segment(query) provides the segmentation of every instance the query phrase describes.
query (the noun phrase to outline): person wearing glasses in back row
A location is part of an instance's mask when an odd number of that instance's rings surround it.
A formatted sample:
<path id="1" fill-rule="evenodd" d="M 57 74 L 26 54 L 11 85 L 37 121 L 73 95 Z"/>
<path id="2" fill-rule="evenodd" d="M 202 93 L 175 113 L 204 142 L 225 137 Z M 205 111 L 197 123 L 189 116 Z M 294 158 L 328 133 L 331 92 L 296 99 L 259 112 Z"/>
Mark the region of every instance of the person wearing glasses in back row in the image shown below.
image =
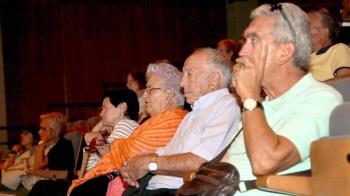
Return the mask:
<path id="1" fill-rule="evenodd" d="M 63 193 L 65 188 L 68 186 L 68 182 L 74 178 L 74 153 L 71 141 L 64 138 L 64 135 L 66 130 L 67 120 L 66 116 L 62 113 L 58 112 L 53 112 L 40 115 L 40 128 L 39 132 L 40 140 L 37 147 L 35 154 L 34 161 L 34 166 L 28 172 L 29 175 L 24 176 L 22 183 L 27 190 L 31 190 L 28 195 L 31 196 L 48 195 L 49 192 L 51 196 L 52 195 L 59 195 Z M 45 178 L 36 176 L 31 174 L 31 170 L 46 170 L 44 169 L 53 170 L 59 170 L 68 171 L 67 179 L 63 180 L 48 180 Z M 58 185 L 52 188 L 52 183 L 56 183 Z"/>
<path id="2" fill-rule="evenodd" d="M 92 131 L 87 133 L 84 135 L 85 143 L 91 148 L 95 148 L 96 152 L 91 153 L 88 160 L 86 170 L 88 171 L 94 167 L 100 160 L 105 154 L 109 152 L 111 144 L 115 139 L 119 139 L 128 138 L 139 125 L 137 122 L 139 109 L 139 105 L 137 96 L 135 92 L 131 90 L 127 89 L 114 90 L 116 91 L 107 92 L 103 95 L 101 111 L 100 112 L 100 116 L 102 119 L 93 129 Z"/>
<path id="3" fill-rule="evenodd" d="M 309 22 L 307 14 L 294 4 L 288 3 L 280 3 L 276 5 L 263 4 L 251 12 L 252 21 L 245 30 L 244 34 L 246 41 L 239 54 L 240 58 L 236 59 L 240 66 L 235 72 L 232 79 L 238 94 L 243 100 L 242 122 L 240 126 L 244 129 L 238 136 L 229 149 L 227 155 L 227 161 L 236 166 L 240 174 L 240 191 L 236 191 L 236 195 L 273 195 L 274 193 L 259 190 L 252 186 L 248 186 L 250 180 L 255 180 L 257 175 L 283 174 L 301 171 L 310 169 L 310 145 L 313 141 L 325 136 L 329 135 L 329 119 L 332 109 L 342 102 L 342 96 L 331 87 L 314 79 L 306 71 L 311 50 L 311 44 L 309 28 Z M 259 96 L 262 89 L 267 95 L 264 99 Z"/>

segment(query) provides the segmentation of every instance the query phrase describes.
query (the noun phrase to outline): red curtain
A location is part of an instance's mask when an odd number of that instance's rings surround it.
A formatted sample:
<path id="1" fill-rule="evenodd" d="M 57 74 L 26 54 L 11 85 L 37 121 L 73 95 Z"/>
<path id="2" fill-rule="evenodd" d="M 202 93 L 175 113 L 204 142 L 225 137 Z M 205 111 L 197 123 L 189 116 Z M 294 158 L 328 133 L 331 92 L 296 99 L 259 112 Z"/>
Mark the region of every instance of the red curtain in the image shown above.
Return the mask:
<path id="1" fill-rule="evenodd" d="M 207 46 L 214 46 L 217 41 L 226 37 L 225 1 L 185 0 L 175 1 L 165 0 L 25 0 L 1 0 L 1 19 L 5 72 L 6 98 L 7 104 L 8 124 L 34 124 L 38 122 L 38 116 L 47 111 L 47 104 L 57 102 L 98 102 L 101 95 L 101 82 L 124 82 L 127 72 L 136 68 L 144 68 L 152 61 L 165 58 L 181 67 L 184 60 L 195 48 Z"/>

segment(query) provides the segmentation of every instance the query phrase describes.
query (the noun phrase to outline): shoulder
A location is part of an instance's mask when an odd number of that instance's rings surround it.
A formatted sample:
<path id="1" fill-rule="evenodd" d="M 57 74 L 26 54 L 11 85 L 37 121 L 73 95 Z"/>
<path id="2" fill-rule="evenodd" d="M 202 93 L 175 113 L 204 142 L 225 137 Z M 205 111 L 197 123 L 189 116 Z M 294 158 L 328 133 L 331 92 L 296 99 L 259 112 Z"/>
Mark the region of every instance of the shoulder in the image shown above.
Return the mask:
<path id="1" fill-rule="evenodd" d="M 177 127 L 180 123 L 187 113 L 184 109 L 180 108 L 173 108 L 159 114 L 153 117 L 152 117 L 142 124 L 149 126 L 151 126 L 155 128 L 160 128 Z"/>
<path id="2" fill-rule="evenodd" d="M 350 54 L 350 48 L 346 45 L 342 43 L 339 43 L 334 45 L 329 49 L 330 54 L 331 53 L 335 53 L 336 51 L 337 55 L 346 55 L 343 57 L 349 56 Z"/>
<path id="3" fill-rule="evenodd" d="M 346 44 L 342 43 L 338 43 L 334 45 L 330 48 L 335 49 L 339 49 L 350 50 L 350 49 Z"/>
<path id="4" fill-rule="evenodd" d="M 139 124 L 135 121 L 131 119 L 127 118 L 125 118 L 120 120 L 119 120 L 116 126 L 116 127 L 119 126 L 130 126 L 137 127 Z"/>
<path id="5" fill-rule="evenodd" d="M 114 127 L 112 132 L 108 138 L 108 140 L 118 138 L 125 138 L 129 137 L 132 133 L 139 125 L 136 121 L 128 119 L 123 119 L 119 121 L 115 127 Z"/>
<path id="6" fill-rule="evenodd" d="M 177 108 L 175 109 L 170 109 L 164 112 L 158 116 L 157 117 L 161 118 L 159 119 L 175 118 L 182 118 L 188 113 L 182 108 Z"/>
<path id="7" fill-rule="evenodd" d="M 56 146 L 61 146 L 67 148 L 72 148 L 72 142 L 69 140 L 63 137 L 61 137 L 58 141 Z"/>
<path id="8" fill-rule="evenodd" d="M 334 107 L 343 102 L 343 99 L 341 94 L 331 86 L 323 82 L 315 81 L 313 78 L 313 81 L 310 81 L 310 86 L 305 87 L 296 98 L 299 101 L 295 102 L 298 103 L 298 109 L 296 108 L 294 109 L 303 111 L 308 110 L 312 111 L 316 113 L 325 112 L 331 111 Z"/>
<path id="9" fill-rule="evenodd" d="M 309 95 L 311 96 L 318 97 L 318 99 L 326 99 L 330 98 L 335 100 L 334 101 L 342 102 L 342 97 L 341 95 L 336 89 L 329 85 L 323 82 L 315 81 L 313 81 L 311 90 L 310 88 L 309 91 Z"/>
<path id="10" fill-rule="evenodd" d="M 236 112 L 240 112 L 240 110 L 237 102 L 235 97 L 231 94 L 227 94 L 227 95 L 222 96 L 216 99 L 216 100 L 213 104 L 208 106 L 207 110 L 216 111 Z"/>

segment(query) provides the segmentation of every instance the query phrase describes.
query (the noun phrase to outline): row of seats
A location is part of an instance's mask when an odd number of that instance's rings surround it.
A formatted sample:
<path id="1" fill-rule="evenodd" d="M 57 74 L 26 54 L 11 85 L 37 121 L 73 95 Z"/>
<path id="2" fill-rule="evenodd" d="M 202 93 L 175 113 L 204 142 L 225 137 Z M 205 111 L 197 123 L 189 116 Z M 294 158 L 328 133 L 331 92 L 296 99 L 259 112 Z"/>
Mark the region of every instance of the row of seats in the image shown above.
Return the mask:
<path id="1" fill-rule="evenodd" d="M 330 122 L 330 137 L 321 139 L 314 142 L 311 147 L 311 159 L 312 167 L 311 176 L 281 176 L 271 175 L 258 177 L 257 186 L 262 189 L 266 189 L 281 192 L 285 192 L 303 195 L 343 195 L 347 192 L 350 196 L 350 78 L 347 78 L 329 83 L 342 94 L 345 102 L 335 108 L 331 115 Z M 80 148 L 81 148 L 82 136 L 80 132 L 74 132 L 66 134 L 66 138 L 72 140 L 74 148 L 76 165 L 77 165 Z M 44 172 L 37 171 L 39 176 L 54 178 L 64 178 L 65 175 L 62 175 L 62 171 Z"/>

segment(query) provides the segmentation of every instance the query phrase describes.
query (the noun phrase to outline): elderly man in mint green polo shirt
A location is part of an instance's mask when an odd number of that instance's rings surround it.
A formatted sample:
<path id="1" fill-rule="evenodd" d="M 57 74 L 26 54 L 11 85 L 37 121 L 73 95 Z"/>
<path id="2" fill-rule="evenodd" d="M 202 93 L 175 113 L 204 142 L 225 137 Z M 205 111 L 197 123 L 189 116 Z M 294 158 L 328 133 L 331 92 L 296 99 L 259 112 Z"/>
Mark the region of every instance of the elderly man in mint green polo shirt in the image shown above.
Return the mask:
<path id="1" fill-rule="evenodd" d="M 242 181 L 255 180 L 257 175 L 290 173 L 310 169 L 310 143 L 329 134 L 329 119 L 331 111 L 342 102 L 342 97 L 338 92 L 328 85 L 315 81 L 311 75 L 306 73 L 311 46 L 308 17 L 299 7 L 290 3 L 282 3 L 275 5 L 263 5 L 255 9 L 251 14 L 252 21 L 243 34 L 246 39 L 237 60 L 238 64 L 232 80 L 238 94 L 243 101 L 242 121 L 240 126 L 243 130 L 231 146 L 227 153 L 228 161 L 236 166 L 240 173 Z M 271 195 L 275 193 L 262 191 L 255 188 L 244 191 L 241 185 L 241 191 L 235 195 Z M 266 98 L 260 98 L 261 89 L 266 94 Z"/>

